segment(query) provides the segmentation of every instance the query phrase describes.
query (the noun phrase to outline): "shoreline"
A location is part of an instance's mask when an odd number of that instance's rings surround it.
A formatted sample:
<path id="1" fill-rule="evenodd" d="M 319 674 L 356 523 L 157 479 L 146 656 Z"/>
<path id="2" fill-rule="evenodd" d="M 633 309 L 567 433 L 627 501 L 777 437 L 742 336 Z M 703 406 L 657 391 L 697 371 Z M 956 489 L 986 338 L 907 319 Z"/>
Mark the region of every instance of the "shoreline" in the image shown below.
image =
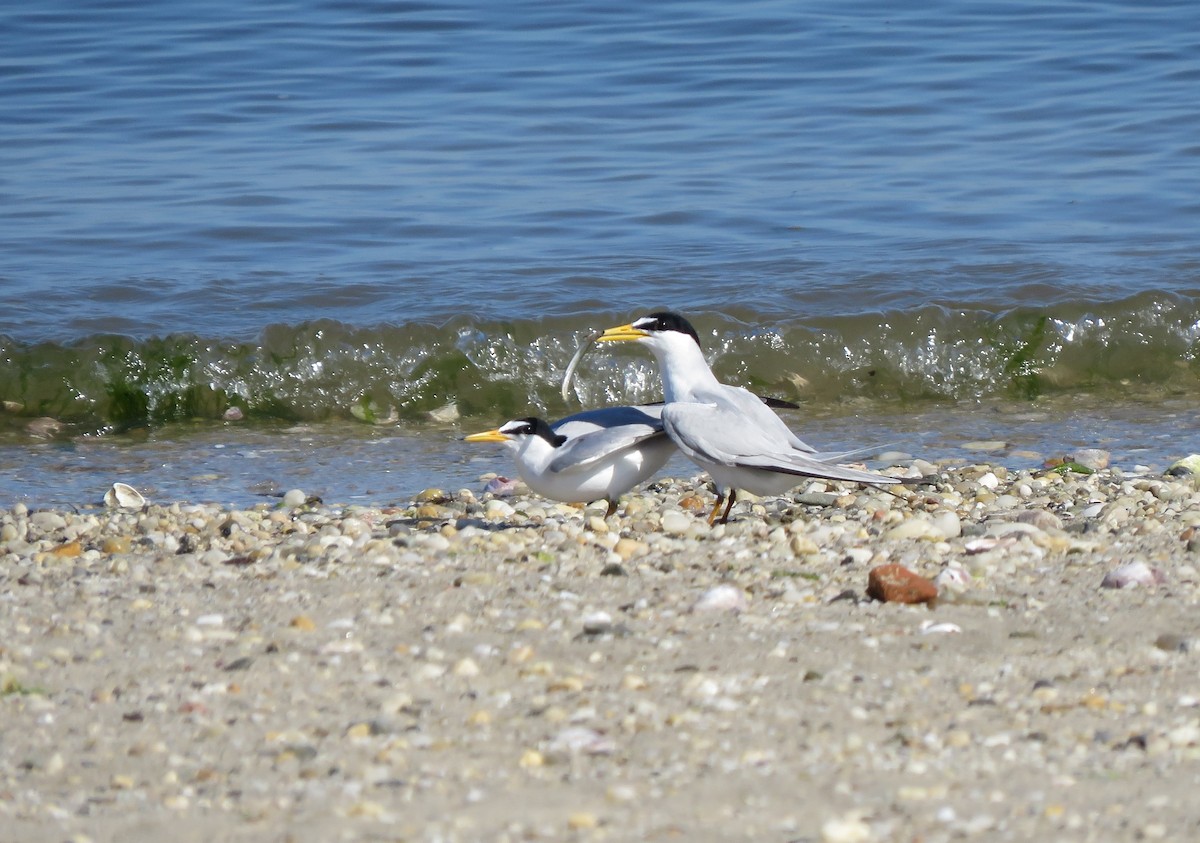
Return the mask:
<path id="1" fill-rule="evenodd" d="M 729 526 L 704 524 L 712 494 L 689 479 L 664 479 L 626 496 L 614 518 L 522 495 L 500 499 L 430 490 L 396 507 L 153 505 L 137 511 L 96 509 L 27 511 L 21 503 L 0 514 L 0 684 L 6 731 L 0 759 L 0 818 L 12 840 L 243 840 L 710 839 L 863 840 L 1188 839 L 1200 821 L 1192 795 L 1200 777 L 1200 686 L 1194 669 L 1200 641 L 1194 618 L 1200 595 L 1200 488 L 1194 476 L 1032 473 L 984 464 L 938 466 L 941 481 L 898 497 L 878 490 L 818 483 L 785 497 L 737 504 Z M 874 602 L 864 596 L 871 568 L 898 563 L 940 585 L 933 608 Z M 1133 588 L 1102 586 L 1123 565 Z"/>

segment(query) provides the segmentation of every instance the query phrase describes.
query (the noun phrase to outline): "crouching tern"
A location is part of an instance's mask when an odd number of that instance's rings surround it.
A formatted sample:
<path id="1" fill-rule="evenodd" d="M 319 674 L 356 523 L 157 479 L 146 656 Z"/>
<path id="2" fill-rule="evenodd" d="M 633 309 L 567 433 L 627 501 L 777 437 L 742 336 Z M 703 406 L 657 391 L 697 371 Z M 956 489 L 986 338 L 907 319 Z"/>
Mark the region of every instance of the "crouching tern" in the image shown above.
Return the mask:
<path id="1" fill-rule="evenodd" d="M 757 495 L 780 495 L 799 484 L 801 478 L 821 478 L 877 485 L 900 483 L 900 479 L 835 464 L 854 453 L 821 453 L 799 439 L 772 410 L 749 390 L 720 383 L 705 360 L 696 331 L 686 319 L 672 312 L 657 312 L 602 332 L 597 342 L 637 342 L 649 347 L 658 361 L 666 400 L 661 416 L 666 434 L 690 460 L 711 475 L 718 496 L 708 522 L 715 523 L 722 504 L 726 503 L 721 522 L 727 521 L 739 488 Z"/>
<path id="2" fill-rule="evenodd" d="M 602 407 L 578 413 L 553 423 L 534 417 L 511 420 L 496 429 L 466 436 L 467 442 L 500 442 L 512 451 L 519 475 L 532 491 L 549 499 L 571 503 L 588 503 L 603 499 L 609 503 L 605 518 L 614 514 L 620 496 L 659 471 L 675 451 L 675 445 L 666 433 L 661 419 L 663 405 Z"/>

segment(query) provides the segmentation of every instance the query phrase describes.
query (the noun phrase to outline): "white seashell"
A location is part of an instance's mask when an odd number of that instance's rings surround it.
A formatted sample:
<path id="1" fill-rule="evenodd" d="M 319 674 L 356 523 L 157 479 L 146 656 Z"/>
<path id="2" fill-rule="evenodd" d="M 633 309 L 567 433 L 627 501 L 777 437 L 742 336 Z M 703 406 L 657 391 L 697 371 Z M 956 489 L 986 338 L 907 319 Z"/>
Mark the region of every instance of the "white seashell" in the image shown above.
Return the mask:
<path id="1" fill-rule="evenodd" d="M 1102 581 L 1101 586 L 1107 588 L 1123 589 L 1141 586 L 1152 587 L 1165 583 L 1166 577 L 1162 571 L 1152 567 L 1141 561 L 1124 564 L 1109 572 Z"/>
<path id="2" fill-rule="evenodd" d="M 589 755 L 609 755 L 614 753 L 617 747 L 614 741 L 596 730 L 581 726 L 570 726 L 562 730 L 545 743 L 543 748 L 547 754 L 556 760 L 578 754 Z"/>
<path id="3" fill-rule="evenodd" d="M 923 620 L 919 627 L 921 634 L 931 634 L 962 633 L 961 627 L 956 624 L 949 622 L 934 622 L 930 620 Z"/>
<path id="4" fill-rule="evenodd" d="M 115 482 L 109 490 L 105 493 L 104 500 L 105 505 L 111 507 L 118 507 L 134 509 L 141 509 L 145 504 L 145 499 L 136 489 L 126 483 Z"/>
<path id="5" fill-rule="evenodd" d="M 732 585 L 719 585 L 710 589 L 701 596 L 693 606 L 693 611 L 698 612 L 710 611 L 727 612 L 737 612 L 744 611 L 747 607 L 746 597 L 742 590 Z"/>
<path id="6" fill-rule="evenodd" d="M 933 580 L 939 590 L 963 591 L 970 587 L 970 574 L 960 567 L 946 567 L 941 570 Z"/>
<path id="7" fill-rule="evenodd" d="M 1016 539 L 1011 536 L 1006 536 L 1001 538 L 989 537 L 979 538 L 968 541 L 963 545 L 968 554 L 979 554 L 994 549 L 1007 547 L 1015 543 Z"/>

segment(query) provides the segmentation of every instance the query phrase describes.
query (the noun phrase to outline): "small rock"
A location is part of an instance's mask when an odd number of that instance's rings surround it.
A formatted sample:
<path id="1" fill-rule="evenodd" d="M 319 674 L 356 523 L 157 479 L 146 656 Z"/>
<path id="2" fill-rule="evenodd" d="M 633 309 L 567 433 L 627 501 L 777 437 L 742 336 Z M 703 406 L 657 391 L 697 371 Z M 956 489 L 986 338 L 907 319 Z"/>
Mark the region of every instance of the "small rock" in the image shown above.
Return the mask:
<path id="1" fill-rule="evenodd" d="M 871 839 L 872 835 L 870 827 L 858 814 L 854 813 L 846 816 L 828 820 L 821 826 L 821 843 L 865 843 Z"/>
<path id="2" fill-rule="evenodd" d="M 42 417 L 29 421 L 24 428 L 31 437 L 47 439 L 52 438 L 61 432 L 64 426 L 62 422 L 49 417 Z"/>
<path id="3" fill-rule="evenodd" d="M 1062 529 L 1062 522 L 1060 518 L 1053 513 L 1042 509 L 1033 509 L 1020 512 L 1017 516 L 1016 520 L 1021 523 L 1029 524 L 1043 530 L 1058 530 Z"/>
<path id="4" fill-rule="evenodd" d="M 454 675 L 466 678 L 472 678 L 478 676 L 481 672 L 477 663 L 469 657 L 465 657 L 457 662 L 453 668 Z"/>
<path id="5" fill-rule="evenodd" d="M 485 508 L 485 514 L 488 519 L 493 520 L 504 520 L 512 517 L 516 512 L 515 508 L 503 500 L 493 498 L 486 503 Z"/>
<path id="6" fill-rule="evenodd" d="M 684 534 L 695 520 L 694 518 L 690 517 L 679 511 L 673 510 L 669 510 L 663 514 L 661 523 L 663 531 L 672 535 L 680 535 Z"/>
<path id="7" fill-rule="evenodd" d="M 1200 475 L 1200 454 L 1191 454 L 1173 463 L 1166 471 L 1167 475 L 1177 476 Z"/>
<path id="8" fill-rule="evenodd" d="M 55 531 L 64 529 L 66 525 L 65 519 L 60 515 L 54 512 L 47 511 L 33 513 L 29 518 L 31 524 L 43 533 L 50 533 Z"/>
<path id="9" fill-rule="evenodd" d="M 800 504 L 810 506 L 827 507 L 836 504 L 839 496 L 837 494 L 825 492 L 806 492 L 797 496 L 795 500 Z"/>
<path id="10" fill-rule="evenodd" d="M 644 555 L 650 550 L 646 543 L 631 538 L 625 537 L 618 540 L 612 549 L 623 561 L 627 561 L 632 558 Z"/>
<path id="11" fill-rule="evenodd" d="M 791 550 L 796 556 L 808 556 L 820 553 L 820 548 L 812 539 L 807 536 L 801 535 L 796 535 L 791 537 L 788 543 Z"/>
<path id="12" fill-rule="evenodd" d="M 585 615 L 582 620 L 582 624 L 583 632 L 588 635 L 600 635 L 612 631 L 613 625 L 613 621 L 612 617 L 608 612 L 602 611 L 596 611 Z"/>
<path id="13" fill-rule="evenodd" d="M 599 824 L 599 820 L 594 814 L 587 812 L 575 812 L 568 816 L 567 823 L 568 828 L 572 830 L 589 830 L 596 829 Z"/>
<path id="14" fill-rule="evenodd" d="M 950 510 L 945 510 L 934 514 L 931 526 L 943 539 L 955 538 L 961 535 L 962 531 L 962 522 L 958 515 L 954 512 Z"/>
<path id="15" fill-rule="evenodd" d="M 440 520 L 448 517 L 449 512 L 445 507 L 435 504 L 429 503 L 418 506 L 414 511 L 414 517 L 420 520 Z"/>
<path id="16" fill-rule="evenodd" d="M 879 601 L 911 604 L 932 603 L 936 601 L 939 589 L 930 581 L 897 563 L 874 567 L 869 573 L 867 591 L 868 596 Z"/>
<path id="17" fill-rule="evenodd" d="M 1072 454 L 1072 461 L 1094 471 L 1098 471 L 1109 467 L 1111 455 L 1108 451 L 1100 449 L 1081 449 Z"/>
<path id="18" fill-rule="evenodd" d="M 1190 652 L 1193 647 L 1193 643 L 1191 639 L 1185 636 L 1175 633 L 1165 633 L 1158 636 L 1154 643 L 1157 648 L 1169 652 Z"/>
<path id="19" fill-rule="evenodd" d="M 927 537 L 931 534 L 932 528 L 931 523 L 923 517 L 908 518 L 886 532 L 883 537 L 888 540 L 901 540 Z"/>
<path id="20" fill-rule="evenodd" d="M 79 541 L 71 541 L 59 545 L 50 551 L 52 554 L 61 558 L 71 558 L 78 557 L 82 552 L 82 548 Z"/>
<path id="21" fill-rule="evenodd" d="M 285 507 L 293 508 L 301 506 L 306 502 L 307 498 L 306 494 L 300 489 L 291 489 L 283 497 L 282 502 Z"/>

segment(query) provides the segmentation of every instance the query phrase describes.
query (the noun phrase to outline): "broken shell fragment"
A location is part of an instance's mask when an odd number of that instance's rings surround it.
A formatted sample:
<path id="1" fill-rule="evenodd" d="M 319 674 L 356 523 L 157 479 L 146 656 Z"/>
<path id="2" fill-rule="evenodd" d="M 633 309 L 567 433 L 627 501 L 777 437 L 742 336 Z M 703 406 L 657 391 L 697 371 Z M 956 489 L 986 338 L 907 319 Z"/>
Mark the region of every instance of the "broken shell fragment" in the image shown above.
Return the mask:
<path id="1" fill-rule="evenodd" d="M 1105 588 L 1121 589 L 1132 588 L 1140 586 L 1153 587 L 1166 583 L 1166 577 L 1164 572 L 1141 561 L 1136 561 L 1121 565 L 1107 574 L 1102 581 L 1101 586 Z"/>
<path id="2" fill-rule="evenodd" d="M 104 500 L 105 505 L 109 507 L 117 507 L 133 509 L 139 509 L 145 505 L 145 499 L 136 489 L 126 483 L 115 482 L 105 495 Z"/>
<path id="3" fill-rule="evenodd" d="M 738 587 L 727 584 L 722 584 L 709 589 L 693 604 L 692 611 L 699 613 L 708 612 L 730 612 L 737 613 L 747 610 L 747 600 L 744 592 Z"/>

